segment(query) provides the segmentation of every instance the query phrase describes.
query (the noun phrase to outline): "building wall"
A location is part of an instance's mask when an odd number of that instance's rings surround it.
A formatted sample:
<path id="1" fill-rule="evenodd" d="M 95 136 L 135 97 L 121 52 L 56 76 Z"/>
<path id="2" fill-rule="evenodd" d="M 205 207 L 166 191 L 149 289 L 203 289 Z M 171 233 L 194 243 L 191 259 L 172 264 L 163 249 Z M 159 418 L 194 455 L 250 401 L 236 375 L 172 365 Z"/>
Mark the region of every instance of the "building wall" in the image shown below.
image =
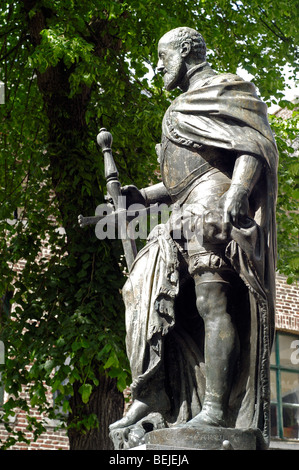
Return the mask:
<path id="1" fill-rule="evenodd" d="M 14 445 L 9 449 L 14 450 L 69 450 L 69 441 L 65 430 L 61 430 L 57 431 L 55 427 L 55 423 L 48 425 L 47 427 L 47 431 L 40 436 L 36 441 L 33 441 L 33 434 L 29 432 L 26 432 L 26 438 L 32 440 L 29 446 L 25 443 L 18 443 Z M 25 413 L 21 411 L 17 411 L 14 419 L 11 424 L 15 431 L 21 431 L 25 432 L 26 428 L 26 418 Z M 0 427 L 0 440 L 2 444 L 7 438 L 7 433 L 2 424 Z M 31 413 L 34 414 L 34 409 Z"/>
<path id="2" fill-rule="evenodd" d="M 276 298 L 276 327 L 277 329 L 291 332 L 299 334 L 299 288 L 297 284 L 288 285 L 285 278 L 283 276 L 277 275 Z"/>
<path id="3" fill-rule="evenodd" d="M 19 409 L 15 409 L 15 416 L 10 418 L 10 425 L 15 432 L 21 432 L 25 434 L 26 438 L 30 441 L 30 445 L 23 443 L 17 443 L 9 448 L 12 450 L 69 450 L 69 440 L 66 431 L 63 429 L 58 430 L 60 422 L 56 420 L 50 420 L 43 416 L 33 407 L 30 411 L 30 416 L 36 418 L 39 422 L 42 421 L 46 428 L 46 432 L 41 435 L 35 442 L 34 437 L 32 432 L 27 431 L 27 422 L 26 413 Z M 0 424 L 0 440 L 1 446 L 6 441 L 8 434 L 3 424 Z M 26 389 L 24 386 L 21 398 L 26 399 Z M 50 402 L 53 398 L 49 389 L 47 398 Z"/>
<path id="4" fill-rule="evenodd" d="M 276 328 L 280 330 L 291 332 L 299 334 L 299 286 L 295 284 L 288 285 L 284 276 L 278 275 L 277 280 L 276 315 Z M 46 426 L 47 430 L 36 442 L 32 442 L 28 445 L 24 443 L 16 444 L 10 448 L 13 450 L 69 450 L 69 441 L 65 430 L 56 430 L 57 422 L 48 421 Z M 11 424 L 16 431 L 25 431 L 26 427 L 26 418 L 24 412 L 17 410 L 14 419 Z M 2 425 L 0 425 L 0 441 L 5 441 L 7 437 L 7 433 Z M 41 419 L 41 416 L 37 416 L 34 408 L 31 413 Z M 27 433 L 28 439 L 32 438 L 32 432 Z M 297 444 L 295 449 L 298 449 Z"/>

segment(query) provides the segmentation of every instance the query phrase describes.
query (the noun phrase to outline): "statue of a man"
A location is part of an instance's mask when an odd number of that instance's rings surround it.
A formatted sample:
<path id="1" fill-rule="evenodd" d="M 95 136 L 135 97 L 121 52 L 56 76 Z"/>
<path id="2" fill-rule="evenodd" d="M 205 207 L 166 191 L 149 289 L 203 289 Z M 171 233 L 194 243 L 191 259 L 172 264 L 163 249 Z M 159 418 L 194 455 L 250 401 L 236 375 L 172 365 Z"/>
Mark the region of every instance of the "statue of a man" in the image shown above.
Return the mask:
<path id="1" fill-rule="evenodd" d="M 275 276 L 275 206 L 277 187 L 277 149 L 268 123 L 266 106 L 258 97 L 252 84 L 231 73 L 217 74 L 206 61 L 206 47 L 202 36 L 192 28 L 180 27 L 169 32 L 160 39 L 158 47 L 159 60 L 158 71 L 162 73 L 166 91 L 179 87 L 183 91 L 171 104 L 163 119 L 161 143 L 157 147 L 163 183 L 139 190 L 133 186 L 124 187 L 122 191 L 132 203 L 137 201 L 149 205 L 156 202 L 170 201 L 175 205 L 169 220 L 165 225 L 158 225 L 149 236 L 146 246 L 139 252 L 123 290 L 123 296 L 126 307 L 127 351 L 132 371 L 132 404 L 125 417 L 110 426 L 110 430 L 129 429 L 152 412 L 161 415 L 166 426 L 253 428 L 260 429 L 266 442 L 269 438 L 269 355 L 273 333 Z M 188 237 L 184 227 L 189 226 Z"/>

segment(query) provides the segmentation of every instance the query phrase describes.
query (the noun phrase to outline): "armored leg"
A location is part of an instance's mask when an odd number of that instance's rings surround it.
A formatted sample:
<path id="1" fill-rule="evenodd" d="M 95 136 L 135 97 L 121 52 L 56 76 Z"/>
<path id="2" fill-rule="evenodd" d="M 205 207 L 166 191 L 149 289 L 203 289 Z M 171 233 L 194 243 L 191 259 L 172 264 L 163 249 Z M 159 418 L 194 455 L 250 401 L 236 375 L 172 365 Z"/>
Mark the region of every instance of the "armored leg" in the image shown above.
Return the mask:
<path id="1" fill-rule="evenodd" d="M 205 355 L 206 377 L 206 387 L 205 396 L 201 412 L 188 423 L 188 425 L 197 426 L 205 425 L 218 426 L 225 426 L 227 417 L 228 403 L 231 387 L 234 369 L 238 355 L 239 347 L 238 335 L 230 312 L 228 299 L 232 288 L 229 282 L 222 275 L 217 273 L 207 272 L 207 273 L 195 275 L 195 281 L 197 301 L 197 309 L 204 322 L 205 330 Z"/>

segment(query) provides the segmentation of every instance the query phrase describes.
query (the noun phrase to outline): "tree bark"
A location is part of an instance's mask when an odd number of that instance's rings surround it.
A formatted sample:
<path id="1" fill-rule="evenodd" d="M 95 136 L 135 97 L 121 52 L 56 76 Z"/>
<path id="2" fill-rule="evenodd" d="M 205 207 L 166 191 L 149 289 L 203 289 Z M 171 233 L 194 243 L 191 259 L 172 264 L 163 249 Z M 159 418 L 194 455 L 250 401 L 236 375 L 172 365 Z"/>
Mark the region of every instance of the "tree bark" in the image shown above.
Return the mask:
<path id="1" fill-rule="evenodd" d="M 81 384 L 74 385 L 74 394 L 70 402 L 73 412 L 70 416 L 69 422 L 70 428 L 68 433 L 70 444 L 70 450 L 113 450 L 113 444 L 109 437 L 109 424 L 116 421 L 122 417 L 124 406 L 124 399 L 123 394 L 119 393 L 116 388 L 116 381 L 106 376 L 100 376 L 100 385 L 96 387 L 89 400 L 88 404 L 83 404 L 78 389 Z M 93 413 L 96 415 L 99 423 L 99 427 L 85 431 L 84 428 L 82 430 L 78 429 L 77 425 L 83 417 L 87 417 Z"/>

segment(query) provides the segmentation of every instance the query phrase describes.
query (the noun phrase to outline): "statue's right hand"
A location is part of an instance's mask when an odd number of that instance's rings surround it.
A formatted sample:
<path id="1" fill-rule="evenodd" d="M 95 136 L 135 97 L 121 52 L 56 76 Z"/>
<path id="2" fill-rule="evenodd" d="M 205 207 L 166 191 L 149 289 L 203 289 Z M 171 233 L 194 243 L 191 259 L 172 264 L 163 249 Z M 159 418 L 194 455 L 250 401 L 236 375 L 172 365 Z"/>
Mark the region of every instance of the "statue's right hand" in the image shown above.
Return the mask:
<path id="1" fill-rule="evenodd" d="M 126 197 L 126 207 L 128 208 L 130 205 L 135 204 L 141 204 L 145 206 L 145 199 L 141 192 L 136 186 L 132 185 L 126 185 L 128 186 L 123 186 L 121 189 L 121 194 Z"/>

